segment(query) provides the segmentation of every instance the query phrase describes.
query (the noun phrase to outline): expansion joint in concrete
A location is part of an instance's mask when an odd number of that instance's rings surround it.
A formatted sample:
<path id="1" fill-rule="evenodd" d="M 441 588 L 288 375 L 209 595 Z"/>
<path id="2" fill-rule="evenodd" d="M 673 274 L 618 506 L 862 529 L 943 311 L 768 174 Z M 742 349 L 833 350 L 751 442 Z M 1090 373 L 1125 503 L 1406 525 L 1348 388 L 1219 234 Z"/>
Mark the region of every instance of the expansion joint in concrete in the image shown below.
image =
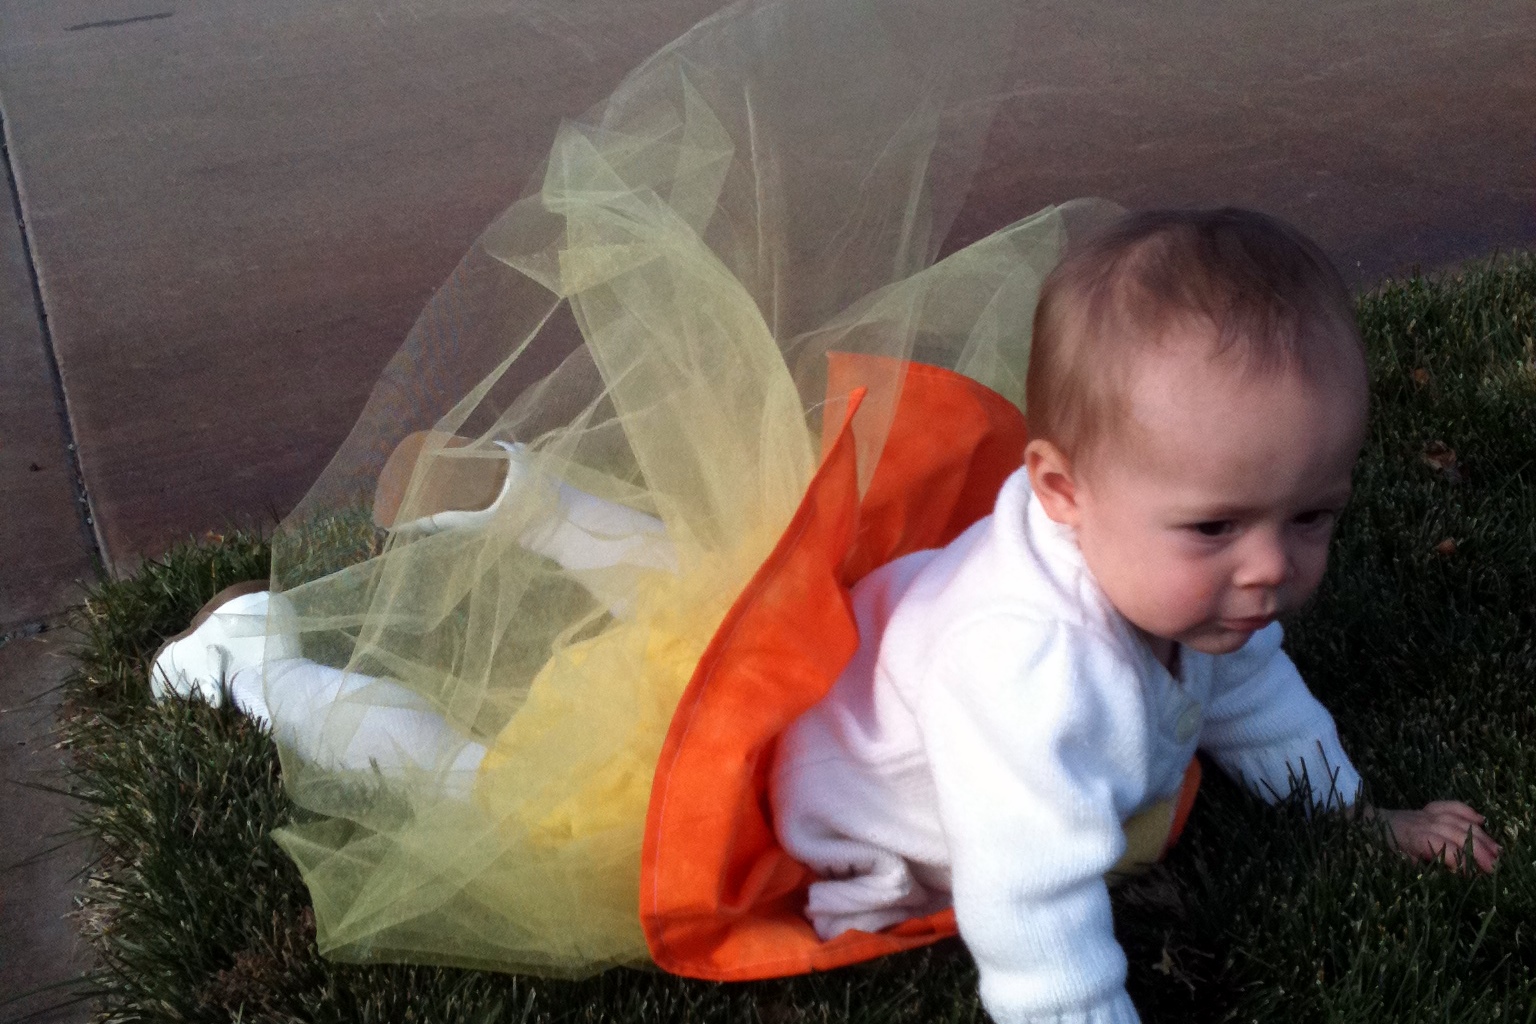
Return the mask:
<path id="1" fill-rule="evenodd" d="M 35 312 L 54 393 L 55 403 L 64 434 L 80 525 L 97 572 L 106 575 L 105 548 L 83 471 L 59 361 L 44 299 L 32 241 L 13 156 L 10 124 L 5 114 L 3 101 L 0 101 L 0 152 L 3 156 L 13 211 L 20 232 Z"/>

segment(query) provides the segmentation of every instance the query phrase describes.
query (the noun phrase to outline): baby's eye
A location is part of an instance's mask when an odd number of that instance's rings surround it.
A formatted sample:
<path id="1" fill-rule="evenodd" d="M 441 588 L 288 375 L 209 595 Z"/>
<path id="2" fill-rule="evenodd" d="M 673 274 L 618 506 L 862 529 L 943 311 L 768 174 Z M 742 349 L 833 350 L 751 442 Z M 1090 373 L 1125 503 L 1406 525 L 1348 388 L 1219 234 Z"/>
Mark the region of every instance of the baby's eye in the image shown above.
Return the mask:
<path id="1" fill-rule="evenodd" d="M 1191 524 L 1188 528 L 1204 537 L 1215 538 L 1224 536 L 1232 530 L 1234 526 L 1233 520 L 1217 520 L 1215 521 L 1207 521 Z"/>
<path id="2" fill-rule="evenodd" d="M 1331 524 L 1336 516 L 1336 511 L 1329 509 L 1318 509 L 1304 512 L 1294 517 L 1295 524 L 1302 527 L 1319 527 Z"/>

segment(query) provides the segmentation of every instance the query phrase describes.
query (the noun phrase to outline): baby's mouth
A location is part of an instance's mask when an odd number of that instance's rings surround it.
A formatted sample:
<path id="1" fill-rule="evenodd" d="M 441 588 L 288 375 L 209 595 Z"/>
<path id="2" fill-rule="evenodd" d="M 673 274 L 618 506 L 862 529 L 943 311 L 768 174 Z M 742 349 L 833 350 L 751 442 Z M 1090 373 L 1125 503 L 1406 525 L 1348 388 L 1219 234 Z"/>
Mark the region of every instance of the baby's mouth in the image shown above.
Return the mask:
<path id="1" fill-rule="evenodd" d="M 1240 618 L 1229 618 L 1220 620 L 1220 624 L 1227 629 L 1238 632 L 1255 632 L 1267 626 L 1275 620 L 1275 615 L 1271 615 Z"/>

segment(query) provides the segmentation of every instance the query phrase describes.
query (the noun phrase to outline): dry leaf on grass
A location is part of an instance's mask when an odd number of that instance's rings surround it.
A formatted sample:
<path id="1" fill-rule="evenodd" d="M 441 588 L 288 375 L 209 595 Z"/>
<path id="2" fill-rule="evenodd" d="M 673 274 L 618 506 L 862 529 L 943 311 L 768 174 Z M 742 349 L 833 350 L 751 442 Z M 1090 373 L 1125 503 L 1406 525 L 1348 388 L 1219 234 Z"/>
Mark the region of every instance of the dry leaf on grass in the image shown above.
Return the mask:
<path id="1" fill-rule="evenodd" d="M 1452 538 L 1446 538 L 1435 545 L 1433 550 L 1438 554 L 1442 556 L 1447 556 L 1454 555 L 1457 550 L 1457 542 Z"/>
<path id="2" fill-rule="evenodd" d="M 1421 459 L 1426 465 L 1440 473 L 1451 483 L 1460 483 L 1464 480 L 1455 451 L 1443 442 L 1437 440 L 1427 443 L 1421 453 Z"/>

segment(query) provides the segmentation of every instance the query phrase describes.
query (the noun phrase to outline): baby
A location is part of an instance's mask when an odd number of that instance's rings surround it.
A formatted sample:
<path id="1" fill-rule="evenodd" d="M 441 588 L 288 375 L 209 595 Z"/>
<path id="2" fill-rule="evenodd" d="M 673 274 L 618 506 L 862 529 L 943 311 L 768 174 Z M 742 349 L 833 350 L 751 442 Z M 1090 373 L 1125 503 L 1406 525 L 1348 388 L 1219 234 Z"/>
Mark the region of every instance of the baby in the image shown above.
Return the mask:
<path id="1" fill-rule="evenodd" d="M 781 744 L 772 797 L 782 845 L 818 872 L 806 912 L 823 939 L 851 929 L 875 930 L 953 905 L 960 933 L 979 965 L 983 1003 L 998 1022 L 1134 1022 L 1139 1018 L 1124 988 L 1127 961 L 1114 939 L 1105 875 L 1126 853 L 1126 820 L 1175 795 L 1196 748 L 1268 801 L 1287 794 L 1304 773 L 1318 806 L 1353 806 L 1360 780 L 1340 744 L 1333 721 L 1282 650 L 1279 619 L 1301 607 L 1318 586 L 1366 427 L 1366 363 L 1348 292 L 1322 251 L 1289 227 L 1256 212 L 1224 211 L 1133 214 L 1068 256 L 1043 284 L 1028 371 L 1026 462 L 1004 485 L 993 513 L 944 549 L 914 554 L 876 570 L 853 590 L 861 647 L 828 696 L 796 722 Z M 1499 851 L 1466 804 L 1442 800 L 1417 811 L 1374 810 L 1405 854 L 1457 864 L 1470 830 L 1478 866 L 1489 870 Z"/>

